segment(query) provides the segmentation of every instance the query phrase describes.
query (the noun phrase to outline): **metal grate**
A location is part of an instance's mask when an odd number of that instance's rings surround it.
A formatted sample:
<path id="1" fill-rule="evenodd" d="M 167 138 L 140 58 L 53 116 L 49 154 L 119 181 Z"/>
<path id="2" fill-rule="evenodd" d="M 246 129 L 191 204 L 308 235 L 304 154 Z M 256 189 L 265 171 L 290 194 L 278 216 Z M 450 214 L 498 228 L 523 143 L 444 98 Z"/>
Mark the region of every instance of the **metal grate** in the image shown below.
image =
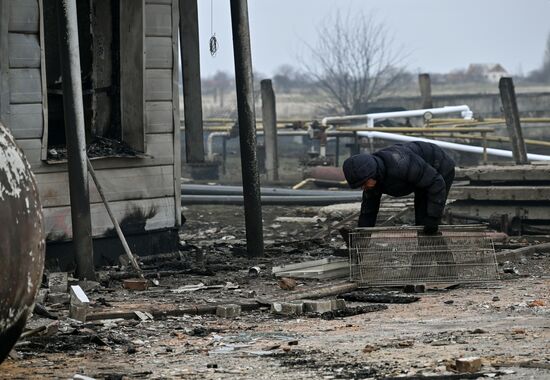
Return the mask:
<path id="1" fill-rule="evenodd" d="M 465 229 L 460 231 L 443 229 L 441 235 L 425 236 L 416 228 L 362 228 L 354 230 L 349 236 L 350 270 L 351 280 L 357 282 L 362 286 L 403 285 L 419 283 L 444 283 L 453 282 L 468 283 L 498 280 L 498 271 L 493 242 L 486 232 Z"/>

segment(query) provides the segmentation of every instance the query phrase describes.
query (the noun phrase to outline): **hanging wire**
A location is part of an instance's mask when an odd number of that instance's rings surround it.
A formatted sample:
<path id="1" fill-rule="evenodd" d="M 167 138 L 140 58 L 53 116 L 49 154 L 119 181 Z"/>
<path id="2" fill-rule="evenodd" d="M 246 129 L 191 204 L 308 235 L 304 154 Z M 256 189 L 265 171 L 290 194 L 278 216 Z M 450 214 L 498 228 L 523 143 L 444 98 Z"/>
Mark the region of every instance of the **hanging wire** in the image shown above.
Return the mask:
<path id="1" fill-rule="evenodd" d="M 213 15 L 213 0 L 211 0 L 211 36 L 209 42 L 209 49 L 211 56 L 215 56 L 217 52 L 218 48 L 218 42 L 215 34 L 213 31 L 214 16 Z"/>

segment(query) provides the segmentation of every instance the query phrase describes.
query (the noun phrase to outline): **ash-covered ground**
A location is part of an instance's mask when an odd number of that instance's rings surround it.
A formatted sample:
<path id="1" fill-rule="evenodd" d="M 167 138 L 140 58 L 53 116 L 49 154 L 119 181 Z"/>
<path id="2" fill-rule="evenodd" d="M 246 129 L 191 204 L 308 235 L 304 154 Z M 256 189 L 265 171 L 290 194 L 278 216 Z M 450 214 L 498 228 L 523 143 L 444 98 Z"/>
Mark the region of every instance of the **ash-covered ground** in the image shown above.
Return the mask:
<path id="1" fill-rule="evenodd" d="M 455 286 L 450 288 L 428 286 L 426 292 L 409 295 L 398 288 L 362 289 L 372 302 L 346 302 L 355 315 L 328 317 L 313 313 L 296 316 L 285 316 L 272 313 L 266 300 L 284 299 L 308 289 L 340 283 L 344 280 L 297 280 L 293 290 L 283 290 L 271 272 L 272 266 L 334 256 L 347 257 L 344 240 L 335 232 L 327 239 L 310 240 L 329 225 L 335 227 L 347 212 L 322 212 L 317 208 L 269 206 L 264 208 L 265 256 L 256 260 L 246 257 L 243 208 L 236 206 L 191 206 L 184 209 L 187 221 L 181 231 L 181 252 L 144 258 L 141 264 L 147 278 L 158 280 L 159 284 L 143 291 L 127 290 L 121 286 L 130 269 L 123 266 L 103 268 L 99 275 L 99 284 L 91 284 L 86 291 L 91 303 L 89 315 L 111 315 L 107 318 L 81 322 L 68 318 L 68 304 L 42 298 L 45 310 L 34 315 L 26 328 L 41 330 L 19 340 L 12 357 L 0 365 L 0 379 L 71 378 L 79 374 L 98 379 L 289 379 L 296 379 L 445 378 L 550 379 L 550 257 L 548 252 L 537 251 L 518 257 L 499 260 L 500 281 L 489 284 Z M 180 311 L 207 307 L 222 303 L 243 304 L 242 314 L 234 318 L 223 318 L 212 314 L 192 315 Z M 515 248 L 547 241 L 548 237 L 512 238 L 496 243 L 497 250 Z M 464 357 L 479 357 L 483 365 L 473 373 L 456 373 L 455 360 Z M 134 315 L 134 310 L 150 313 L 152 317 Z M 249 272 L 250 267 L 260 267 L 259 275 Z M 392 223 L 409 222 L 405 217 Z"/>

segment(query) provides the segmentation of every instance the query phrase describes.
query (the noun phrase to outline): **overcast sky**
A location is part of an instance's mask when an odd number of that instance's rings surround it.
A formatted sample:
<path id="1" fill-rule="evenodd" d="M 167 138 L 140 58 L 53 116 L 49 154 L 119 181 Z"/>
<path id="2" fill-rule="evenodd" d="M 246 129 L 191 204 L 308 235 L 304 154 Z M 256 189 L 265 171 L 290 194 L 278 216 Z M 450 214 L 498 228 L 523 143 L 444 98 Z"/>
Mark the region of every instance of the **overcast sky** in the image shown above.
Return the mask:
<path id="1" fill-rule="evenodd" d="M 281 65 L 290 64 L 300 68 L 298 57 L 304 46 L 304 41 L 313 45 L 316 40 L 316 29 L 320 22 L 339 10 L 361 11 L 365 14 L 375 12 L 377 19 L 383 22 L 392 34 L 397 48 L 403 47 L 407 52 L 406 66 L 410 71 L 443 72 L 466 67 L 470 63 L 500 63 L 511 73 L 526 73 L 541 66 L 546 39 L 550 31 L 550 0 L 248 0 L 253 64 L 254 70 L 269 76 Z M 234 72 L 229 0 L 198 0 L 202 76 L 209 76 L 218 71 Z M 216 57 L 211 57 L 207 47 L 211 29 L 211 2 L 213 2 L 213 30 L 219 42 L 219 49 Z"/>

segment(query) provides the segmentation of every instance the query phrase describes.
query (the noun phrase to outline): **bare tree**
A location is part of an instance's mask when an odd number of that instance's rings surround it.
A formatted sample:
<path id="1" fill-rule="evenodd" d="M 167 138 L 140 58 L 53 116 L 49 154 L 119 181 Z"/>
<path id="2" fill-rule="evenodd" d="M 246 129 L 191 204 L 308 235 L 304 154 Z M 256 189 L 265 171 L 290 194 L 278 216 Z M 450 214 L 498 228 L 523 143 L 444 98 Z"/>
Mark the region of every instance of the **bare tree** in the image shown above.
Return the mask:
<path id="1" fill-rule="evenodd" d="M 549 34 L 546 43 L 543 61 L 541 68 L 530 73 L 529 78 L 530 80 L 540 82 L 546 83 L 550 83 L 550 32 Z"/>
<path id="2" fill-rule="evenodd" d="M 306 70 L 329 96 L 329 105 L 340 109 L 347 114 L 356 114 L 365 112 L 369 104 L 374 98 L 391 89 L 394 84 L 398 81 L 404 70 L 398 66 L 404 58 L 403 52 L 394 51 L 392 47 L 392 40 L 386 27 L 372 16 L 366 16 L 361 12 L 352 14 L 349 10 L 344 16 L 340 10 L 334 15 L 326 19 L 317 27 L 318 37 L 316 45 L 306 45 L 311 57 L 304 65 Z"/>

